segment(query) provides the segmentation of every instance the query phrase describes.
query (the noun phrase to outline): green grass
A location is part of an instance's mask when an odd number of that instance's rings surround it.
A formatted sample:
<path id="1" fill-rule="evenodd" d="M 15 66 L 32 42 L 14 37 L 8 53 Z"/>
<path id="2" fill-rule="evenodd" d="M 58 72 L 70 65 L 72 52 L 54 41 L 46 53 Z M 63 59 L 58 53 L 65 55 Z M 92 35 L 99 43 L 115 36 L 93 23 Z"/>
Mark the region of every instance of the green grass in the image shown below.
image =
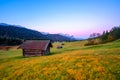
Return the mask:
<path id="1" fill-rule="evenodd" d="M 61 43 L 54 43 L 53 46 L 54 46 L 51 50 L 51 54 L 49 55 L 33 57 L 26 57 L 26 58 L 22 56 L 22 50 L 18 50 L 14 49 L 7 51 L 0 51 L 0 80 L 120 80 L 120 40 L 118 40 L 113 42 L 99 45 L 88 46 L 84 46 L 84 43 L 85 45 L 86 41 L 66 42 L 62 49 L 56 49 L 57 45 L 61 45 Z"/>

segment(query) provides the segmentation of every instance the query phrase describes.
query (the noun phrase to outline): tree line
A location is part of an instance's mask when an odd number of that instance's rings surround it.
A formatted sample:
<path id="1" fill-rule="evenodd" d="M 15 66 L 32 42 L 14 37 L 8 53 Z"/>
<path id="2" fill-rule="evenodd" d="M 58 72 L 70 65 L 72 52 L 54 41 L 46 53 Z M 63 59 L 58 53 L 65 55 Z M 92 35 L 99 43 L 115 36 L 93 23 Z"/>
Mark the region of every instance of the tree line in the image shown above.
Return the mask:
<path id="1" fill-rule="evenodd" d="M 7 45 L 8 46 L 19 45 L 24 41 L 22 39 L 14 38 L 6 37 L 2 37 L 1 35 L 0 40 L 0 46 L 6 46 Z"/>
<path id="2" fill-rule="evenodd" d="M 118 39 L 120 39 L 120 26 L 117 26 L 113 27 L 109 32 L 108 30 L 104 31 L 103 32 L 102 34 L 98 33 L 95 33 L 91 34 L 87 41 L 88 41 L 87 44 L 84 45 L 93 45 L 102 44 L 108 42 L 114 41 Z"/>

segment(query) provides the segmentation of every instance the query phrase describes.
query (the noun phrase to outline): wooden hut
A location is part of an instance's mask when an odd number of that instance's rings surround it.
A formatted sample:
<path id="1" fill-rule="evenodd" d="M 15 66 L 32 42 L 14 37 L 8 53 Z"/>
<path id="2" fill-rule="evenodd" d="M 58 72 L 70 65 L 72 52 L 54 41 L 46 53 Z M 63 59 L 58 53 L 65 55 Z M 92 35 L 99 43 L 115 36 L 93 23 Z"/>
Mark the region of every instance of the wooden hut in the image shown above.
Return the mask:
<path id="1" fill-rule="evenodd" d="M 52 47 L 52 45 L 50 41 L 51 40 L 28 40 L 24 42 L 22 42 L 24 43 L 19 46 L 19 49 L 20 47 L 23 51 L 23 56 L 39 56 L 47 54 L 51 53 L 50 52 L 50 47 Z"/>

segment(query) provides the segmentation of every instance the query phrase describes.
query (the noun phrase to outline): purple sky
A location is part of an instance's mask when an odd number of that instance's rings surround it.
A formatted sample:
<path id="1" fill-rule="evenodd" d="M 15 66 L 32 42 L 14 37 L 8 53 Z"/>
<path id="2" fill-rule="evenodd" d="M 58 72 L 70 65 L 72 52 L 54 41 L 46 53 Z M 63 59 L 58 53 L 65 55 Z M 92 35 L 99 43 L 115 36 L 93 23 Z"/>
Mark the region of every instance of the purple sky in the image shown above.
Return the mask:
<path id="1" fill-rule="evenodd" d="M 92 33 L 96 32 L 100 33 L 104 31 L 102 30 L 110 30 L 112 27 L 120 25 L 120 0 L 0 0 L 0 23 L 6 23 L 19 25 L 24 26 L 31 29 L 37 30 L 42 32 L 57 33 L 61 33 L 73 35 L 76 37 L 80 37 L 83 38 L 87 37 Z"/>

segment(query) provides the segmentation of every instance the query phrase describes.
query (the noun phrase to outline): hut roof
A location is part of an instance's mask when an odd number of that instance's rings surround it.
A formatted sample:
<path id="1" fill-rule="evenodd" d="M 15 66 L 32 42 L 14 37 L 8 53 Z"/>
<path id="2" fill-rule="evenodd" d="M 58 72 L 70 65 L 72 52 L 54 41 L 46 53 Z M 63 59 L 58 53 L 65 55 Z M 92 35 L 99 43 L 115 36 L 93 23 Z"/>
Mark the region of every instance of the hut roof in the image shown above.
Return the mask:
<path id="1" fill-rule="evenodd" d="M 52 47 L 52 45 L 50 41 L 51 40 L 28 40 L 24 42 L 22 42 L 24 43 L 20 45 L 19 48 L 26 49 L 33 49 L 46 50 L 49 44 L 50 44 L 50 47 Z"/>

